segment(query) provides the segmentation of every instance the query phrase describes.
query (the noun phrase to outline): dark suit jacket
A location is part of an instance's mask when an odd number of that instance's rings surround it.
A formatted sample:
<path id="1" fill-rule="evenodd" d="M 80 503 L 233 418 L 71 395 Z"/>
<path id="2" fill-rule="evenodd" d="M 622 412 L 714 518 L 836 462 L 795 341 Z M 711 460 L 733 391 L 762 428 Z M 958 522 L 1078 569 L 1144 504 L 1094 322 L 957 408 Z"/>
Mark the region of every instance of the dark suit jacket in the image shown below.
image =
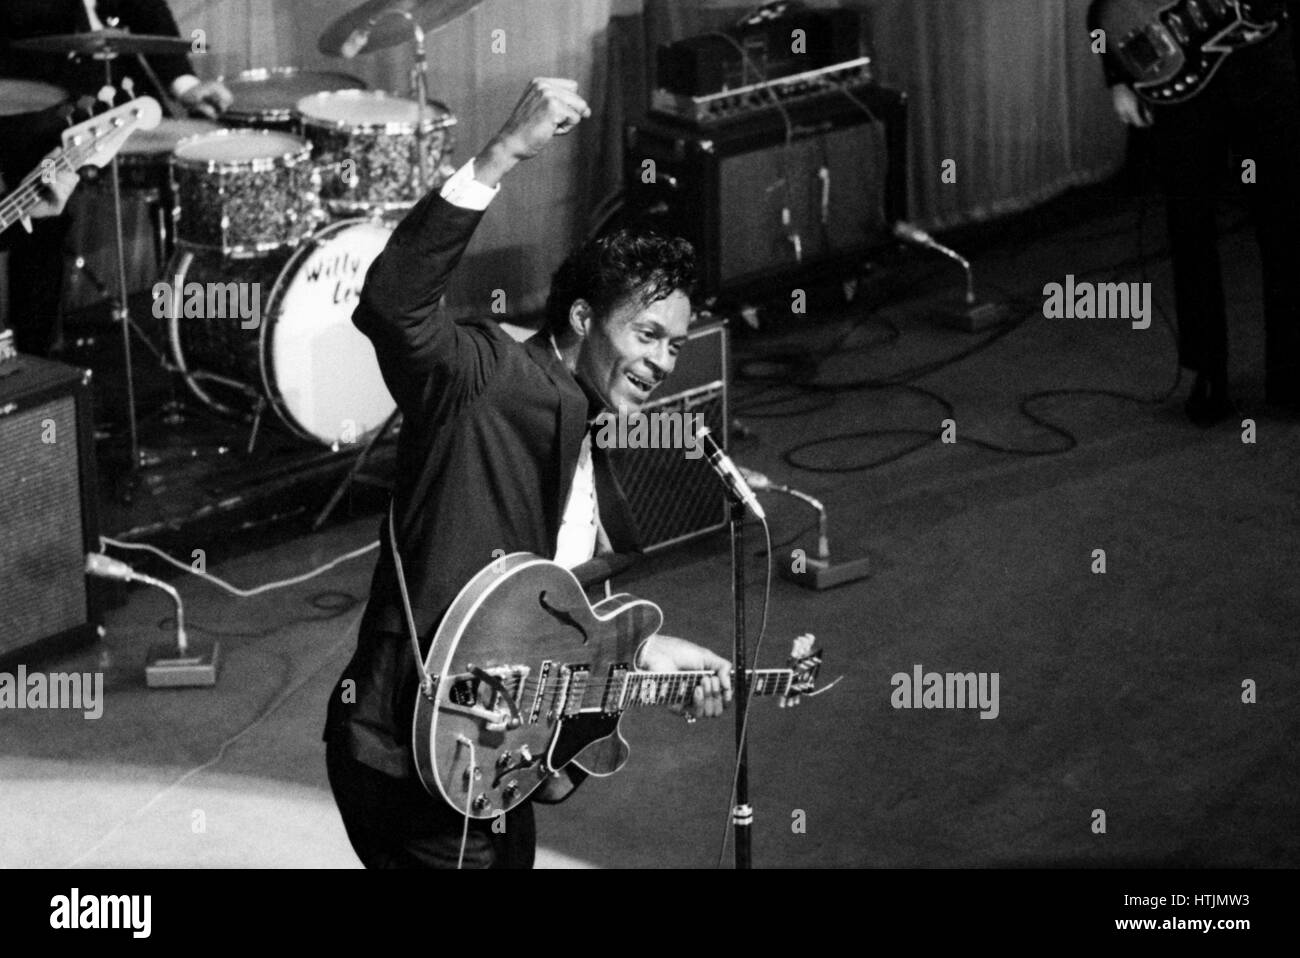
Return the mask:
<path id="1" fill-rule="evenodd" d="M 520 345 L 489 318 L 457 323 L 440 316 L 438 305 L 447 282 L 483 214 L 455 207 L 431 192 L 406 217 L 370 269 L 353 320 L 374 344 L 385 381 L 403 414 L 394 493 L 396 529 L 417 629 L 426 653 L 435 627 L 463 585 L 498 555 L 522 550 L 551 558 L 588 421 L 599 411 L 599 400 L 580 385 L 555 354 L 548 337 L 540 335 Z M 326 736 L 343 735 L 354 758 L 393 776 L 412 774 L 409 737 L 418 680 L 388 545 L 386 519 L 381 524 L 382 547 L 355 654 L 342 678 L 355 680 L 356 702 L 350 705 L 336 689 L 330 704 Z M 602 520 L 616 551 L 635 549 L 635 534 L 620 491 L 602 460 L 596 464 L 597 494 Z"/>

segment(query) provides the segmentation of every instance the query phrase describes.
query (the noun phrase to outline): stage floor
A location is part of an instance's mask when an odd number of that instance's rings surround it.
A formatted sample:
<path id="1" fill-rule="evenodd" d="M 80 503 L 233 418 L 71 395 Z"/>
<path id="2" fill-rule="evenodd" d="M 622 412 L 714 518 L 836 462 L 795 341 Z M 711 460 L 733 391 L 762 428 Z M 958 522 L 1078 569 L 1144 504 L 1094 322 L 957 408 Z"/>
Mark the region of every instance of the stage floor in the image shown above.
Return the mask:
<path id="1" fill-rule="evenodd" d="M 1234 230 L 1222 242 L 1230 305 L 1234 390 L 1257 436 L 1244 444 L 1240 421 L 1201 431 L 1182 416 L 1185 381 L 1170 398 L 1144 404 L 1097 393 L 1038 398 L 1031 409 L 1075 437 L 1073 449 L 1039 456 L 996 452 L 975 441 L 1046 453 L 1067 443 L 1020 413 L 1021 396 L 1037 390 L 1096 389 L 1149 398 L 1168 392 L 1177 370 L 1172 335 L 1159 319 L 1143 331 L 1122 320 L 1030 318 L 957 364 L 938 364 L 984 339 L 937 326 L 932 309 L 955 296 L 961 278 L 939 266 L 905 298 L 865 319 L 807 316 L 807 325 L 738 342 L 739 358 L 826 346 L 821 382 L 840 382 L 937 363 L 915 386 L 800 395 L 770 406 L 785 394 L 738 382 L 735 411 L 752 436 L 733 445 L 734 459 L 818 497 L 830 508 L 833 554 L 874 560 L 871 579 L 819 594 L 776 580 L 761 665 L 780 665 L 795 634 L 815 632 L 833 689 L 790 710 L 756 701 L 750 730 L 756 867 L 1300 866 L 1300 774 L 1294 761 L 1300 680 L 1294 649 L 1300 612 L 1300 422 L 1264 411 L 1257 253 L 1250 231 Z M 98 720 L 70 711 L 13 711 L 0 722 L 0 866 L 355 866 L 327 785 L 321 732 L 328 693 L 349 656 L 374 552 L 297 587 L 237 600 L 190 576 L 176 578 L 195 637 L 221 632 L 222 668 L 213 689 L 148 690 L 143 679 L 147 645 L 170 637 L 171 600 L 154 589 L 133 588 L 97 646 L 29 669 L 103 672 L 106 702 Z M 537 810 L 542 863 L 558 866 L 713 867 L 726 826 L 733 731 L 729 720 L 691 724 L 650 709 L 624 719 L 632 762 L 614 778 L 588 781 L 567 804 Z M 1134 255 L 1136 203 L 1114 212 L 1031 228 L 972 254 L 983 277 L 1033 303 L 1044 286 Z M 726 651 L 730 628 L 729 559 L 724 535 L 650 559 L 617 586 L 663 604 L 667 630 Z M 377 516 L 334 522 L 319 533 L 228 546 L 209 570 L 243 587 L 299 574 L 375 539 Z M 893 676 L 922 671 L 999 674 L 997 718 L 981 719 L 977 709 L 895 709 Z M 834 474 L 792 467 L 781 454 L 808 440 L 877 429 L 798 454 L 802 467 L 866 464 L 938 431 L 953 418 L 957 443 L 936 442 L 881 467 Z M 812 545 L 802 505 L 765 494 L 780 563 Z M 1157 299 L 1170 302 L 1167 259 L 1149 265 Z M 751 622 L 757 623 L 763 565 L 751 563 Z M 1106 573 L 1094 573 L 1097 549 L 1105 550 Z M 1255 704 L 1242 702 L 1245 682 L 1255 685 Z"/>

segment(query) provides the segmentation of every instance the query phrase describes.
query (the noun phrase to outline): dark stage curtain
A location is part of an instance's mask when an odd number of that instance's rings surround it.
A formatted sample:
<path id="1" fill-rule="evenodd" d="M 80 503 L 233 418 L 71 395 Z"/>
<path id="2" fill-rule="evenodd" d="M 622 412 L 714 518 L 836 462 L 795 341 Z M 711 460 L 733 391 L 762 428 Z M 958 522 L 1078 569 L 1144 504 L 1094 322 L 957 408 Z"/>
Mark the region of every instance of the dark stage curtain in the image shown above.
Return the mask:
<path id="1" fill-rule="evenodd" d="M 1026 208 L 1072 186 L 1106 177 L 1123 161 L 1124 131 L 1114 119 L 1084 25 L 1085 0 L 852 0 L 869 15 L 869 33 L 880 80 L 910 94 L 910 204 L 913 218 L 928 226 L 950 226 Z M 511 315 L 539 307 L 565 249 L 584 235 L 595 206 L 618 186 L 622 122 L 644 104 L 654 44 L 734 21 L 747 5 L 699 0 L 489 0 L 428 38 L 432 92 L 459 116 L 457 161 L 466 160 L 507 115 L 525 81 L 535 75 L 576 77 L 596 112 L 592 122 L 511 178 L 484 223 L 448 296 L 455 312 L 486 311 L 494 289 L 505 289 Z M 202 29 L 210 54 L 194 59 L 200 76 L 232 75 L 246 68 L 283 66 L 352 72 L 378 88 L 405 92 L 410 53 L 402 47 L 344 62 L 316 53 L 316 38 L 330 21 L 355 5 L 353 0 L 171 0 L 183 34 Z M 939 181 L 945 158 L 957 163 L 957 183 Z M 505 53 L 491 50 L 495 30 L 504 30 Z"/>

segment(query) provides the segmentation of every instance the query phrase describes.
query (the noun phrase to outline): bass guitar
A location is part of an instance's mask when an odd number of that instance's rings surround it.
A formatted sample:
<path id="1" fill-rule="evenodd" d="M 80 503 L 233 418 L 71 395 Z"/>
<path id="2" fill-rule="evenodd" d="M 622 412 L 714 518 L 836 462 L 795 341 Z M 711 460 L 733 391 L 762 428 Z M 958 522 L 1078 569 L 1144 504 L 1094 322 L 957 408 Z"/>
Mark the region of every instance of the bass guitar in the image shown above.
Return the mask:
<path id="1" fill-rule="evenodd" d="M 103 167 L 110 162 L 130 135 L 137 129 L 148 130 L 157 127 L 161 118 L 161 107 L 152 97 L 142 96 L 111 109 L 63 131 L 60 149 L 45 159 L 8 194 L 0 200 L 0 232 L 25 219 L 32 209 L 45 198 L 44 185 L 50 183 L 58 169 L 75 172 L 87 166 Z"/>
<path id="2" fill-rule="evenodd" d="M 529 553 L 516 553 L 494 560 L 462 589 L 440 624 L 424 662 L 426 680 L 417 698 L 413 727 L 415 762 L 425 789 L 470 818 L 488 819 L 510 810 L 570 763 L 595 776 L 610 776 L 625 765 L 630 751 L 617 726 L 628 708 L 689 704 L 699 683 L 712 672 L 689 671 L 663 673 L 636 671 L 632 661 L 642 641 L 658 632 L 664 618 L 657 604 L 628 594 L 617 594 L 590 605 L 577 579 L 563 566 Z M 746 674 L 752 696 L 777 696 L 784 707 L 813 691 L 821 656 L 809 634 L 798 639 L 787 668 L 749 670 Z"/>
<path id="3" fill-rule="evenodd" d="M 1206 87 L 1227 57 L 1234 52 L 1267 39 L 1279 29 L 1284 13 L 1279 0 L 1098 0 L 1097 23 L 1104 32 L 1107 49 L 1113 51 L 1137 93 L 1152 104 L 1180 103 L 1194 97 Z"/>

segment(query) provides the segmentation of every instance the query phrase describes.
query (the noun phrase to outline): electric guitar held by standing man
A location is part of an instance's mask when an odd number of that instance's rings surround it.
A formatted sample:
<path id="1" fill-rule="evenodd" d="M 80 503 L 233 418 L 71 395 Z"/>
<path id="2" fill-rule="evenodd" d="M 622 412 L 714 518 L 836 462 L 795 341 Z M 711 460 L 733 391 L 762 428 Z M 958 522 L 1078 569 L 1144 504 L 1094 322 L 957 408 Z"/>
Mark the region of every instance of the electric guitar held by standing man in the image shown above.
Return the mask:
<path id="1" fill-rule="evenodd" d="M 1104 32 L 1106 49 L 1113 53 L 1139 95 L 1152 104 L 1179 103 L 1196 96 L 1212 79 L 1224 60 L 1233 52 L 1267 39 L 1279 29 L 1284 13 L 1281 0 L 1101 0 L 1097 5 L 1097 24 Z"/>
<path id="2" fill-rule="evenodd" d="M 426 789 L 468 817 L 487 820 L 513 808 L 571 762 L 596 777 L 613 774 L 626 763 L 630 749 L 617 729 L 622 714 L 628 707 L 690 704 L 697 685 L 714 673 L 683 671 L 661 673 L 638 671 L 633 665 L 640 644 L 658 631 L 664 616 L 653 602 L 618 593 L 591 606 L 573 573 L 553 562 L 528 553 L 515 553 L 496 560 L 470 580 L 451 605 L 435 635 L 424 665 L 413 725 L 414 760 Z M 800 695 L 812 693 L 821 658 L 809 634 L 797 639 L 787 669 L 753 669 L 746 673 L 752 696 L 779 696 L 782 705 L 796 704 Z"/>

